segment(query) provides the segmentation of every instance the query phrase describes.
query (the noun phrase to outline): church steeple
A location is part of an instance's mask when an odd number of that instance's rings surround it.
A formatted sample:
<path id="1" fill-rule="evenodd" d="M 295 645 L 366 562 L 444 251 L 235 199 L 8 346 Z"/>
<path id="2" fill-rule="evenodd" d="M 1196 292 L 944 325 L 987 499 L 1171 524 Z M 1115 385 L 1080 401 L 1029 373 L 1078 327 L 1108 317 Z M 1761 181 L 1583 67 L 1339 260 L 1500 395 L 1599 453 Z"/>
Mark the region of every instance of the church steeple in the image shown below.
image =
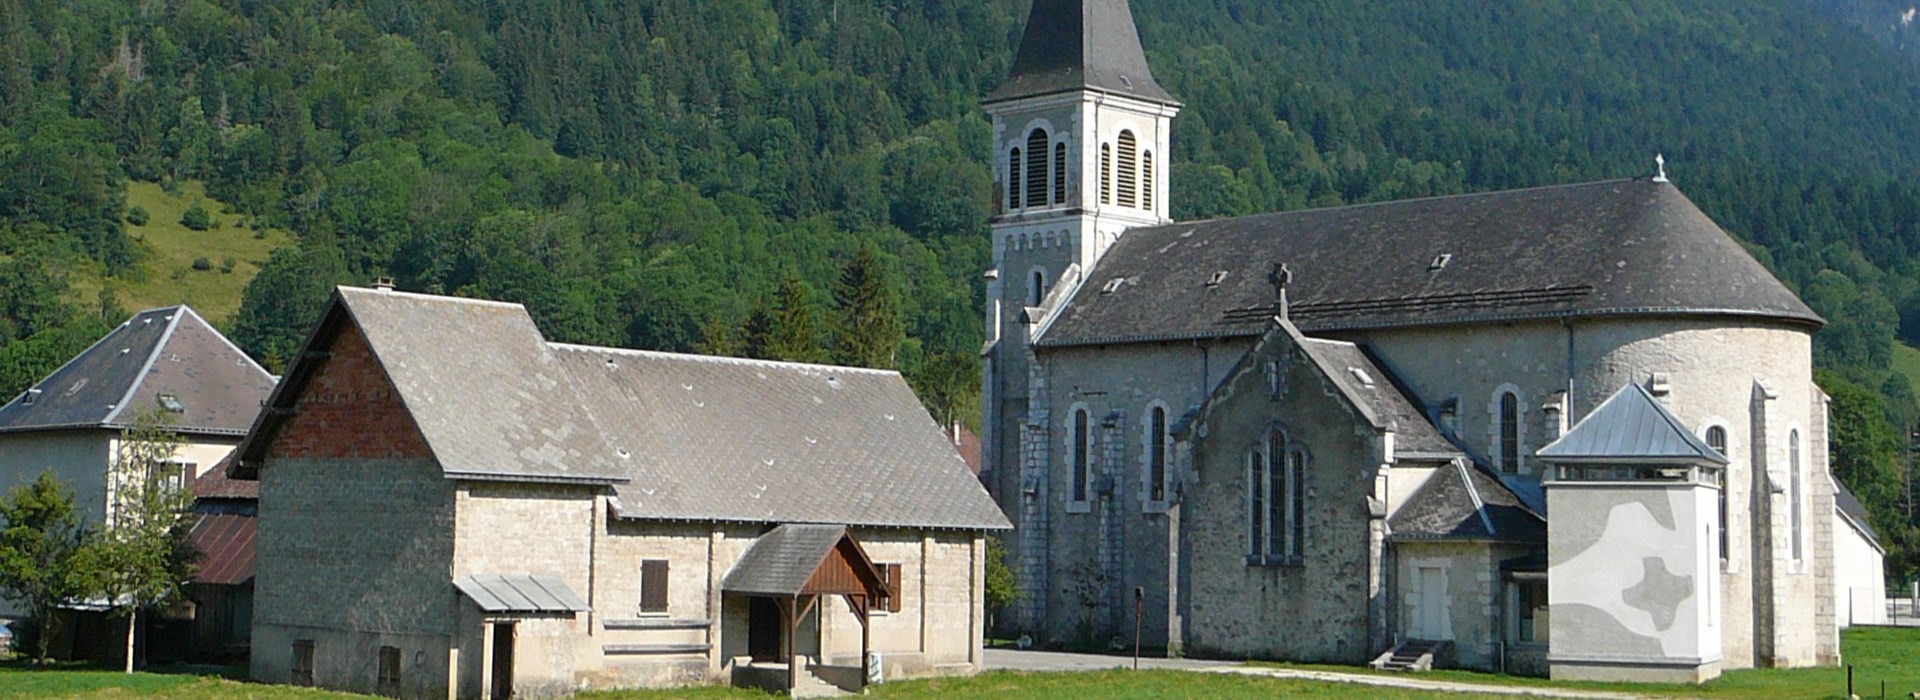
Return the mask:
<path id="1" fill-rule="evenodd" d="M 1034 0 L 1018 53 L 1006 80 L 985 98 L 987 103 L 1079 90 L 1094 90 L 1148 101 L 1173 104 L 1176 100 L 1153 79 L 1126 0 Z"/>

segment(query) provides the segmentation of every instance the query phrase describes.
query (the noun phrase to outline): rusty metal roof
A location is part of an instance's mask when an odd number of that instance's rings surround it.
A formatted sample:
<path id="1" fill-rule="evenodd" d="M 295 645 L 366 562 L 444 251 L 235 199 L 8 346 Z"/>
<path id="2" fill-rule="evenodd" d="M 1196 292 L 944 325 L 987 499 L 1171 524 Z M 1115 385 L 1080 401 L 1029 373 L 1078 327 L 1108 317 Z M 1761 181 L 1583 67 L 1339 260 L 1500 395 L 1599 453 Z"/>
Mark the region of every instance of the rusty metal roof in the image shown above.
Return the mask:
<path id="1" fill-rule="evenodd" d="M 203 513 L 198 515 L 189 532 L 188 539 L 201 555 L 190 581 L 195 583 L 218 585 L 238 585 L 252 579 L 255 573 L 255 542 L 257 518 L 253 514 L 235 513 Z"/>
<path id="2" fill-rule="evenodd" d="M 455 587 L 486 613 L 571 613 L 589 611 L 589 605 L 563 581 L 556 576 L 535 574 L 502 575 L 498 574 L 479 574 L 460 578 L 454 582 Z"/>

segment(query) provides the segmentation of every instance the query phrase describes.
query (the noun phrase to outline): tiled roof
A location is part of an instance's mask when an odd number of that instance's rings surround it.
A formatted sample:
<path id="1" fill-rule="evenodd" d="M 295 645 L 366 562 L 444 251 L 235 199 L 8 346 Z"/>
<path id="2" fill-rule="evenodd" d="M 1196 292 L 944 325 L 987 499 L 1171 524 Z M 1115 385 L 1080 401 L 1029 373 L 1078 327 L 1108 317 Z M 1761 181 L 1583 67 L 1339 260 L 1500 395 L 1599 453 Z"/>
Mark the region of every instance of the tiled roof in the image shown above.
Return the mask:
<path id="1" fill-rule="evenodd" d="M 847 535 L 844 527 L 829 525 L 786 524 L 775 528 L 759 537 L 724 576 L 722 588 L 727 593 L 770 595 L 794 595 L 800 592 L 816 569 L 831 551 Z"/>
<path id="2" fill-rule="evenodd" d="M 479 574 L 458 579 L 453 583 L 461 593 L 473 601 L 483 611 L 489 613 L 562 613 L 585 612 L 590 606 L 559 577 L 548 575 L 515 575 Z"/>
<path id="3" fill-rule="evenodd" d="M 254 480 L 242 480 L 230 478 L 227 473 L 232 458 L 231 454 L 227 457 L 192 481 L 189 486 L 192 496 L 196 499 L 235 500 L 257 501 L 259 492 L 259 482 Z"/>
<path id="4" fill-rule="evenodd" d="M 987 103 L 1085 89 L 1091 89 L 1168 104 L 1174 100 L 1152 77 L 1127 0 L 1034 0 L 1017 55 L 1007 78 L 986 97 Z"/>
<path id="5" fill-rule="evenodd" d="M 1095 267 L 1037 341 L 1046 347 L 1261 334 L 1272 314 L 1274 290 L 1267 277 L 1271 264 L 1286 263 L 1293 276 L 1288 291 L 1291 320 L 1305 332 L 1553 317 L 1640 314 L 1741 315 L 1817 326 L 1824 322 L 1669 182 L 1619 180 L 1591 183 L 1288 212 L 1133 229 L 1124 234 Z M 1106 292 L 1116 277 L 1126 281 Z"/>
<path id="6" fill-rule="evenodd" d="M 1545 543 L 1546 527 L 1544 519 L 1492 475 L 1464 460 L 1457 460 L 1436 471 L 1389 519 L 1391 537 L 1397 540 L 1435 540 L 1464 539 Z"/>
<path id="7" fill-rule="evenodd" d="M 1539 457 L 1547 461 L 1609 460 L 1618 458 L 1690 460 L 1725 465 L 1728 459 L 1707 445 L 1667 410 L 1639 384 L 1627 384 L 1583 418 L 1564 435 L 1538 452 Z"/>
<path id="8" fill-rule="evenodd" d="M 24 393 L 0 407 L 0 432 L 80 428 L 120 429 L 130 426 L 143 411 L 161 411 L 178 406 L 172 417 L 173 429 L 182 433 L 238 436 L 245 433 L 274 384 L 274 379 L 189 307 L 175 306 L 139 312 Z"/>
<path id="9" fill-rule="evenodd" d="M 1367 406 L 1382 426 L 1395 431 L 1395 452 L 1418 456 L 1437 457 L 1465 456 L 1462 451 L 1445 438 L 1393 382 L 1392 378 L 1353 343 L 1301 337 L 1300 344 L 1322 367 L 1323 371 L 1350 400 Z"/>
<path id="10" fill-rule="evenodd" d="M 254 577 L 255 569 L 255 542 L 257 518 L 250 514 L 230 513 L 205 513 L 197 515 L 187 538 L 201 554 L 191 580 L 196 583 L 218 585 L 238 585 Z"/>

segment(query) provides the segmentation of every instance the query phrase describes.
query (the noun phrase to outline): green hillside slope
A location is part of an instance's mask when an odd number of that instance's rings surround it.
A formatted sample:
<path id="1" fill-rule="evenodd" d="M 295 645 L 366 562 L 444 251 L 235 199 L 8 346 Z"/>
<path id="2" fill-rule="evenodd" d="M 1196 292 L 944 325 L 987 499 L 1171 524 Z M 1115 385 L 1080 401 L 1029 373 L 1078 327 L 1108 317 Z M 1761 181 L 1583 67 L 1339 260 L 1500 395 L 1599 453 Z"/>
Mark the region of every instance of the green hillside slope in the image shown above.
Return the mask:
<path id="1" fill-rule="evenodd" d="M 125 224 L 139 254 L 135 269 L 117 276 L 104 276 L 99 265 L 89 261 L 78 266 L 69 281 L 71 298 L 79 305 L 95 300 L 102 286 L 111 290 L 115 298 L 130 311 L 186 302 L 215 324 L 223 324 L 238 309 L 242 292 L 274 250 L 294 242 L 288 231 L 267 227 L 255 230 L 244 215 L 227 213 L 227 205 L 205 196 L 202 184 L 194 181 L 181 182 L 174 193 L 166 193 L 157 183 L 129 182 L 126 200 L 129 207 L 143 208 L 149 215 L 146 225 Z M 206 231 L 193 231 L 180 223 L 183 213 L 197 203 L 221 224 Z M 196 268 L 196 261 L 205 261 L 205 269 Z"/>

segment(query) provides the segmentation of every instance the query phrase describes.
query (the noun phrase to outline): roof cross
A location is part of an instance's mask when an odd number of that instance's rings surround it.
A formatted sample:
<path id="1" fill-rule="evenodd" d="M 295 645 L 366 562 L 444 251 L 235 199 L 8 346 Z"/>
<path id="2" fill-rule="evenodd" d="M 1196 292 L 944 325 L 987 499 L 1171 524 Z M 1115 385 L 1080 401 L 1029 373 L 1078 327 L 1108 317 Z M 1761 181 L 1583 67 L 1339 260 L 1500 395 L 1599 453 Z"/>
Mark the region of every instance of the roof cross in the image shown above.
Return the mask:
<path id="1" fill-rule="evenodd" d="M 1272 264 L 1267 279 L 1274 288 L 1274 296 L 1273 313 L 1277 317 L 1285 320 L 1288 316 L 1287 288 L 1291 285 L 1293 275 L 1287 264 L 1282 262 Z"/>

